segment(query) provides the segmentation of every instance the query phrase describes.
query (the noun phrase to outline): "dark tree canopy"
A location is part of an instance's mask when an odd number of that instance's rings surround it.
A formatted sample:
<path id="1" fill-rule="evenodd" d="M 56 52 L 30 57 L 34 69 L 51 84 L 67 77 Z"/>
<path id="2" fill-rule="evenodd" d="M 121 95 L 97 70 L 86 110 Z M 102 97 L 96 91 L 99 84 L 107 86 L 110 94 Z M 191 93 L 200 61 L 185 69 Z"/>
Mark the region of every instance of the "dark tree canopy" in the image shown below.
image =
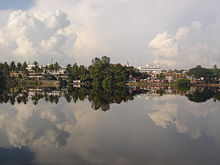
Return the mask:
<path id="1" fill-rule="evenodd" d="M 214 75 L 213 71 L 210 69 L 204 68 L 200 65 L 196 66 L 198 67 L 193 68 L 188 71 L 188 75 L 193 77 L 194 78 L 198 80 L 198 79 L 203 80 L 206 82 L 212 82 L 215 76 Z"/>
<path id="2" fill-rule="evenodd" d="M 110 58 L 106 56 L 102 56 L 104 57 L 101 57 L 101 61 L 106 64 L 110 64 Z"/>

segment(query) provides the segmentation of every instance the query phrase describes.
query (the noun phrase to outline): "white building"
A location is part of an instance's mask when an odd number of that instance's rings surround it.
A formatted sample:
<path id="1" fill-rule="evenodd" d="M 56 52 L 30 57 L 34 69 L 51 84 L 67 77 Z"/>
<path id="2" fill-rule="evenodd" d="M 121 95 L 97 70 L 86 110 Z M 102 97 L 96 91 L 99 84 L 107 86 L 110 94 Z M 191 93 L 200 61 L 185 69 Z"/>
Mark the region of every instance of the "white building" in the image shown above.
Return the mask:
<path id="1" fill-rule="evenodd" d="M 27 69 L 28 71 L 32 71 L 32 68 L 36 66 L 32 64 L 28 64 Z"/>
<path id="2" fill-rule="evenodd" d="M 53 75 L 64 75 L 66 68 L 61 66 L 59 66 L 61 67 L 57 69 L 59 70 L 47 70 L 47 72 Z M 52 64 L 47 64 L 48 69 L 50 66 L 50 65 L 54 65 Z"/>
<path id="3" fill-rule="evenodd" d="M 162 67 L 161 69 L 160 65 L 148 65 L 148 64 L 144 67 L 140 67 L 138 68 L 143 74 L 143 72 L 150 73 L 162 73 Z"/>
<path id="4" fill-rule="evenodd" d="M 57 71 L 53 70 L 52 71 L 48 70 L 48 74 L 49 73 L 53 75 L 63 75 L 65 72 L 66 68 L 59 68 Z"/>
<path id="5" fill-rule="evenodd" d="M 32 69 L 36 66 L 33 64 L 28 64 L 27 66 L 27 70 L 31 72 L 32 71 L 34 70 Z M 39 65 L 38 66 L 41 70 L 42 66 Z"/>

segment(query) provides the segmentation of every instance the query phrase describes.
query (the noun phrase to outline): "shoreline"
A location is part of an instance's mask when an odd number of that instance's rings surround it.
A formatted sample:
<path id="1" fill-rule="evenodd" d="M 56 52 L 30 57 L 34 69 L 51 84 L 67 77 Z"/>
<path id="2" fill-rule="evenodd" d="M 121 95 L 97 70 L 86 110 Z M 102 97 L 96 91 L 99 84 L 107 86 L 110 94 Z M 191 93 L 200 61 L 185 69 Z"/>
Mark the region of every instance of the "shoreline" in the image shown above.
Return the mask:
<path id="1" fill-rule="evenodd" d="M 161 83 L 163 82 L 159 83 L 151 83 L 135 82 L 128 82 L 124 85 L 131 87 L 134 86 L 138 87 L 145 86 L 159 86 L 157 87 L 161 86 L 165 87 L 163 86 L 168 86 L 173 87 L 177 85 L 174 83 Z M 220 87 L 220 84 L 198 84 L 194 83 L 192 84 L 191 85 L 191 86 L 204 87 Z"/>

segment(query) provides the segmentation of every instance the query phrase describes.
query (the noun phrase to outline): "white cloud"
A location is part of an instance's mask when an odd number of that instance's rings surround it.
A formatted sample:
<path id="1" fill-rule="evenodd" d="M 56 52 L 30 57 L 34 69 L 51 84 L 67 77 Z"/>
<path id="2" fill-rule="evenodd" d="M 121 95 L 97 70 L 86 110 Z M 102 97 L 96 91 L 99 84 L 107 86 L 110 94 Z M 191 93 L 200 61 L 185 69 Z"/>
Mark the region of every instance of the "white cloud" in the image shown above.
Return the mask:
<path id="1" fill-rule="evenodd" d="M 76 32 L 77 36 L 77 40 L 74 51 L 75 52 L 74 56 L 78 63 L 89 64 L 93 57 L 98 56 L 107 55 L 111 57 L 112 61 L 124 63 L 128 59 L 130 63 L 139 66 L 148 63 L 152 63 L 154 59 L 150 56 L 152 56 L 150 49 L 146 48 L 146 44 L 152 39 L 153 35 L 165 30 L 165 29 L 171 33 L 167 33 L 166 39 L 167 43 L 160 44 L 160 48 L 164 49 L 167 51 L 166 55 L 170 57 L 170 58 L 180 54 L 178 47 L 178 43 L 175 42 L 176 39 L 172 32 L 176 28 L 180 26 L 186 25 L 193 21 L 201 18 L 201 13 L 205 13 L 207 18 L 202 18 L 201 21 L 207 22 L 219 12 L 218 7 L 219 2 L 215 1 L 209 4 L 209 9 L 205 4 L 198 0 L 192 1 L 188 0 L 179 2 L 178 3 L 172 0 L 167 0 L 165 4 L 163 0 L 152 0 L 146 1 L 142 0 L 138 1 L 132 0 L 113 1 L 103 0 L 66 0 L 62 1 L 56 0 L 35 0 L 35 5 L 29 10 L 40 10 L 53 11 L 59 9 L 68 14 L 68 18 L 70 21 L 70 25 Z M 179 60 L 174 59 L 170 64 L 170 66 L 174 66 L 173 64 Z M 161 60 L 165 61 L 165 59 L 158 56 L 157 61 Z M 194 7 L 199 5 L 200 7 L 195 11 Z M 169 43 L 170 36 L 173 40 Z"/>
<path id="2" fill-rule="evenodd" d="M 155 124 L 162 127 L 166 129 L 169 124 L 169 123 L 174 124 L 175 124 L 177 115 L 177 112 L 178 106 L 174 104 L 165 103 L 167 104 L 163 105 L 163 109 L 161 109 L 161 107 L 157 105 L 155 107 L 156 109 L 160 109 L 160 111 L 154 112 L 153 112 L 147 115 L 151 118 L 149 119 L 152 119 L 155 123 Z"/>
<path id="3" fill-rule="evenodd" d="M 179 31 L 177 31 L 175 36 L 176 40 L 179 40 L 184 37 L 189 33 L 190 29 L 187 27 L 182 27 L 177 30 Z"/>
<path id="4" fill-rule="evenodd" d="M 203 138 L 203 136 L 214 137 L 214 140 L 217 145 L 220 145 L 219 138 L 220 135 L 213 130 L 218 130 L 219 125 L 216 123 L 219 113 L 218 109 L 219 104 L 215 103 L 211 100 L 207 101 L 204 105 L 203 103 L 199 104 L 187 100 L 187 98 L 183 99 L 182 96 L 173 96 L 167 95 L 160 98 L 159 100 L 155 101 L 152 100 L 152 111 L 148 113 L 148 117 L 158 126 L 162 127 L 164 129 L 168 129 L 173 126 L 175 127 L 176 131 L 182 134 L 186 134 L 193 139 Z M 212 129 L 212 131 L 209 130 Z"/>
<path id="5" fill-rule="evenodd" d="M 178 37 L 174 36 L 173 36 L 167 33 L 169 32 L 166 31 L 161 34 L 158 34 L 149 44 L 150 47 L 158 50 L 156 51 L 155 55 L 167 57 L 166 58 L 172 57 L 179 56 L 178 45 L 177 41 L 176 43 L 176 38 Z"/>
<path id="6" fill-rule="evenodd" d="M 154 105 L 154 109 L 158 110 L 156 112 L 152 112 L 148 114 L 149 118 L 153 121 L 154 121 L 156 125 L 160 126 L 165 129 L 172 125 L 175 126 L 178 132 L 184 134 L 189 134 L 190 137 L 194 139 L 197 139 L 201 137 L 201 134 L 199 128 L 194 128 L 189 125 L 188 121 L 181 117 L 183 116 L 179 114 L 180 109 L 178 105 L 177 104 L 169 103 L 163 103 L 165 104 L 160 104 Z"/>
<path id="7" fill-rule="evenodd" d="M 214 38 L 217 43 L 219 43 L 216 35 L 209 35 L 213 33 L 213 28 L 210 29 L 209 27 L 211 24 L 204 25 L 198 21 L 193 21 L 190 26 L 184 26 L 179 28 L 176 33 L 170 34 L 166 31 L 155 36 L 155 38 L 150 42 L 148 46 L 154 49 L 154 60 L 153 58 L 154 63 L 159 63 L 165 66 L 181 68 L 184 67 L 188 68 L 200 64 L 204 65 L 207 67 L 211 67 L 215 64 L 220 65 L 220 60 L 219 56 L 220 50 L 212 41 Z M 220 23 L 216 20 L 211 26 L 218 27 Z M 215 34 L 220 33 L 220 29 L 215 29 Z"/>
<path id="8" fill-rule="evenodd" d="M 29 59 L 31 62 L 34 58 L 40 62 L 46 62 L 52 57 L 60 63 L 72 63 L 74 58 L 78 64 L 90 64 L 91 59 L 97 56 L 107 55 L 111 57 L 112 61 L 118 63 L 125 63 L 127 59 L 133 65 L 139 66 L 155 62 L 163 64 L 172 67 L 191 67 L 196 64 L 200 63 L 208 66 L 212 66 L 219 63 L 219 39 L 216 34 L 218 34 L 220 25 L 218 16 L 219 12 L 220 1 L 216 0 L 209 2 L 198 0 L 193 1 L 189 0 L 178 2 L 171 0 L 167 0 L 166 3 L 162 0 L 139 0 L 138 2 L 134 0 L 122 0 L 118 1 L 100 0 L 35 0 L 34 5 L 27 11 L 23 11 L 9 21 L 8 16 L 8 12 L 0 12 L 0 23 L 2 34 L 0 34 L 0 49 L 1 53 L 0 60 L 7 60 L 11 61 L 11 59 L 25 60 Z M 208 44 L 208 51 L 200 56 L 201 50 L 192 54 L 189 51 L 199 44 L 201 45 Z M 15 19 L 21 22 L 15 24 L 16 30 L 7 30 L 8 24 L 13 23 Z M 156 56 L 152 56 L 152 48 L 154 48 Z M 193 61 L 188 58 L 192 56 L 197 58 Z M 151 42 L 151 48 L 145 46 Z M 58 12 L 59 10 L 64 12 Z"/>
<path id="9" fill-rule="evenodd" d="M 76 35 L 73 28 L 71 34 L 68 29 L 69 27 L 69 22 L 65 13 L 58 10 L 52 12 L 48 12 L 40 10 L 30 11 L 24 11 L 18 10 L 11 13 L 7 22 L 6 26 L 0 30 L 0 45 L 6 49 L 7 49 L 13 53 L 10 55 L 11 59 L 22 60 L 28 60 L 30 61 L 39 60 L 40 63 L 47 63 L 52 57 L 56 60 L 69 61 L 73 61 L 74 55 L 74 51 L 71 52 L 75 45 Z M 4 60 L 4 55 L 2 55 L 0 60 Z M 65 49 L 67 45 L 71 48 Z M 8 54 L 5 55 L 8 56 Z"/>
<path id="10" fill-rule="evenodd" d="M 69 135 L 64 129 L 64 125 L 66 117 L 62 112 L 51 109 L 39 109 L 32 104 L 33 103 L 28 103 L 28 105 L 20 104 L 15 104 L 14 108 L 10 108 L 6 111 L 2 109 L 0 111 L 0 130 L 3 131 L 8 140 L 8 145 L 18 148 L 24 147 L 37 148 L 44 146 L 51 147 L 58 147 L 64 144 L 67 139 Z"/>

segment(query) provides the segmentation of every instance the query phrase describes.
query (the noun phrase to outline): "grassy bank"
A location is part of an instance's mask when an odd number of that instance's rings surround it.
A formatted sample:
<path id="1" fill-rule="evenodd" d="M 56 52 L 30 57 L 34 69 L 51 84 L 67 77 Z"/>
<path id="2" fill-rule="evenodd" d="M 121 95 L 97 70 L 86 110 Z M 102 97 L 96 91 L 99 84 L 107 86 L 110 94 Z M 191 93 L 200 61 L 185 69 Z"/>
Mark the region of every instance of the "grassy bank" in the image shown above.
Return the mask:
<path id="1" fill-rule="evenodd" d="M 59 87 L 60 84 L 59 81 L 53 80 L 18 80 L 12 84 L 16 84 L 18 86 L 35 87 Z M 10 85 L 10 82 L 9 83 Z"/>

